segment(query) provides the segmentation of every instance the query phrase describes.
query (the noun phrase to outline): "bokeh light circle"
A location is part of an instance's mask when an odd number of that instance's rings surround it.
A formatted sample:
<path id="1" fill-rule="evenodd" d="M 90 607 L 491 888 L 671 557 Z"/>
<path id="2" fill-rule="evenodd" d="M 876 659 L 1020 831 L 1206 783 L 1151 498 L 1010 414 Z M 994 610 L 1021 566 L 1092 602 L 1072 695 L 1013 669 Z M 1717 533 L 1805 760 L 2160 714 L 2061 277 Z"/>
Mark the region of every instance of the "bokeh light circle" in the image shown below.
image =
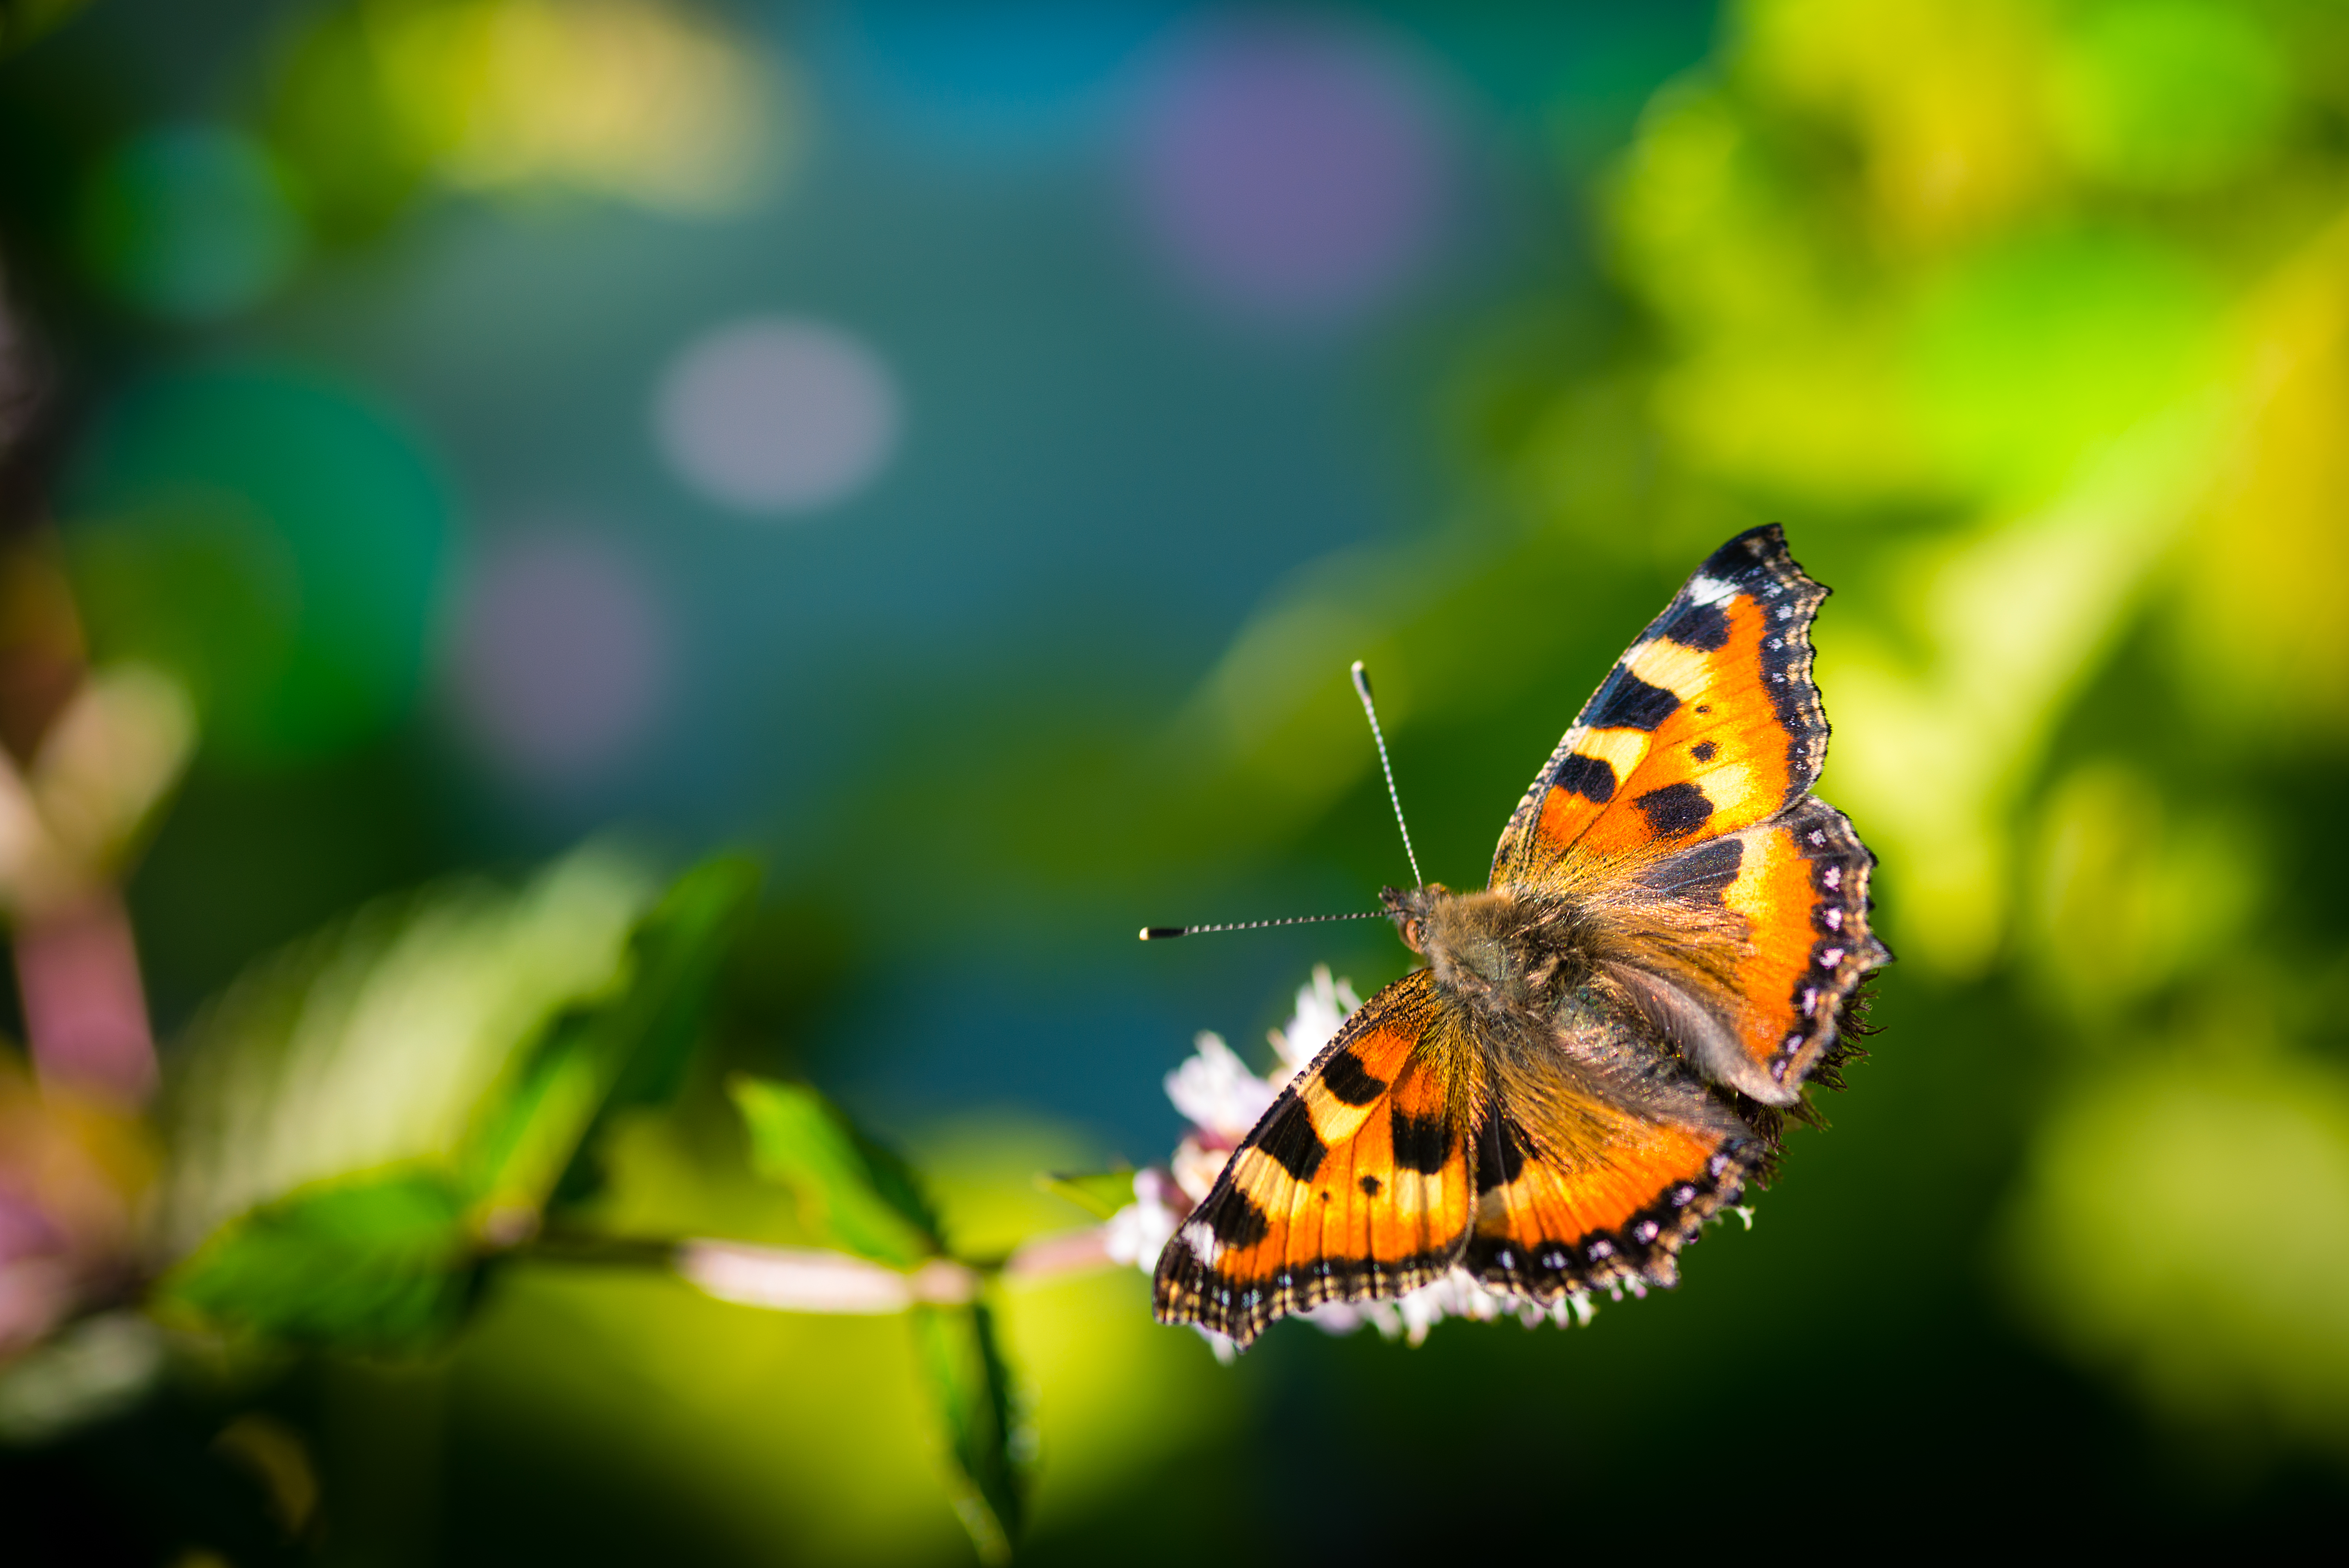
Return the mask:
<path id="1" fill-rule="evenodd" d="M 574 531 L 543 529 L 500 541 L 479 560 L 458 606 L 448 671 L 460 718 L 474 748 L 502 774 L 528 784 L 552 786 L 585 782 L 608 771 L 633 752 L 657 719 L 668 687 L 670 644 L 666 618 L 640 567 L 615 546 Z"/>
<path id="2" fill-rule="evenodd" d="M 396 724 L 419 691 L 451 529 L 451 504 L 437 460 L 409 424 L 364 390 L 272 364 L 227 362 L 133 381 L 104 409 L 78 445 L 57 498 L 78 599 L 99 659 L 133 659 L 169 670 L 196 696 L 208 753 L 261 765 L 338 754 Z"/>
<path id="3" fill-rule="evenodd" d="M 80 215 L 81 243 L 92 267 L 115 293 L 157 316 L 183 320 L 209 319 L 242 310 L 269 295 L 292 274 L 304 247 L 304 234 L 275 165 L 259 144 L 224 127 L 181 124 L 152 130 L 119 146 L 98 165 L 84 195 Z"/>
<path id="4" fill-rule="evenodd" d="M 662 454 L 681 481 L 709 502 L 746 514 L 776 515 L 814 511 L 841 501 L 866 486 L 888 462 L 897 444 L 902 421 L 899 393 L 885 363 L 858 338 L 831 325 L 801 318 L 762 316 L 722 326 L 688 345 L 667 369 L 656 394 L 654 429 Z"/>
<path id="5" fill-rule="evenodd" d="M 1434 247 L 1450 185 L 1450 134 L 1425 68 L 1400 46 L 1333 22 L 1235 18 L 1192 37 L 1172 53 L 1141 121 L 1135 153 L 1137 193 L 1148 230 L 1175 271 L 1210 297 L 1250 315 L 1335 320 L 1355 317 L 1388 300 L 1416 273 Z"/>

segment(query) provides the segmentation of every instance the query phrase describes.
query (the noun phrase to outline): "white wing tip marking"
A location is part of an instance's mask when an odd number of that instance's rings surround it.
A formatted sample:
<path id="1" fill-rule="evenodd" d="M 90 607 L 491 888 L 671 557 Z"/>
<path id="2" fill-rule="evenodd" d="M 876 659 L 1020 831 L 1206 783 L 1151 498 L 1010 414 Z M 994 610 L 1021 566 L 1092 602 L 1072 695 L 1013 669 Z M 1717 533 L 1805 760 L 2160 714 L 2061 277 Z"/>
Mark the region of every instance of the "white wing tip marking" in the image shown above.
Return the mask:
<path id="1" fill-rule="evenodd" d="M 1686 590 L 1692 603 L 1702 605 L 1713 605 L 1723 602 L 1736 595 L 1740 590 L 1735 582 L 1712 577 L 1701 574 L 1691 577 Z"/>
<path id="2" fill-rule="evenodd" d="M 1186 1247 L 1209 1269 L 1216 1266 L 1223 1248 L 1208 1225 L 1204 1220 L 1193 1220 L 1183 1226 L 1179 1233 Z"/>

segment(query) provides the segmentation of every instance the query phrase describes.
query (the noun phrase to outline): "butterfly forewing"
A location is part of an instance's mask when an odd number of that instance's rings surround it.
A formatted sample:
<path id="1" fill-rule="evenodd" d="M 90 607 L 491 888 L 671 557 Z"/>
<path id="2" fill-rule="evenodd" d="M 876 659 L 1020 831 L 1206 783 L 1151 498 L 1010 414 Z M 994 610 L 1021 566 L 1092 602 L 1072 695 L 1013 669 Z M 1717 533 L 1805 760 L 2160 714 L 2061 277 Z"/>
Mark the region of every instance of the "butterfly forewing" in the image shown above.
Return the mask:
<path id="1" fill-rule="evenodd" d="M 1381 991 L 1349 1018 L 1329 1047 L 1292 1081 L 1234 1155 L 1210 1193 L 1166 1245 L 1156 1272 L 1155 1305 L 1161 1322 L 1193 1322 L 1246 1345 L 1272 1319 L 1326 1302 L 1397 1296 L 1449 1272 L 1466 1238 L 1474 1205 L 1469 1141 L 1460 1128 L 1474 1091 L 1475 1059 L 1423 969 Z"/>
<path id="2" fill-rule="evenodd" d="M 1801 796 L 1818 775 L 1828 729 L 1811 672 L 1810 622 L 1828 591 L 1804 574 L 1786 551 L 1781 530 L 1772 524 L 1740 535 L 1709 556 L 1603 680 L 1514 813 L 1496 850 L 1492 884 L 1540 882 L 1572 851 L 1596 858 L 1733 832 L 1766 819 Z"/>
<path id="3" fill-rule="evenodd" d="M 1575 880 L 1621 858 L 1642 863 L 1641 886 L 1688 905 L 1715 908 L 1737 917 L 1735 939 L 1723 939 L 1719 967 L 1732 981 L 1701 998 L 1733 1038 L 1737 1060 L 1708 1065 L 1719 1079 L 1769 1104 L 1792 1104 L 1804 1078 L 1836 1042 L 1844 1004 L 1866 971 L 1890 958 L 1870 929 L 1868 886 L 1874 860 L 1842 815 L 1807 794 L 1824 761 L 1829 728 L 1812 673 L 1811 622 L 1828 592 L 1793 561 L 1779 528 L 1773 524 L 1740 535 L 1710 556 L 1608 675 L 1515 814 L 1496 853 L 1494 881 L 1542 887 Z"/>

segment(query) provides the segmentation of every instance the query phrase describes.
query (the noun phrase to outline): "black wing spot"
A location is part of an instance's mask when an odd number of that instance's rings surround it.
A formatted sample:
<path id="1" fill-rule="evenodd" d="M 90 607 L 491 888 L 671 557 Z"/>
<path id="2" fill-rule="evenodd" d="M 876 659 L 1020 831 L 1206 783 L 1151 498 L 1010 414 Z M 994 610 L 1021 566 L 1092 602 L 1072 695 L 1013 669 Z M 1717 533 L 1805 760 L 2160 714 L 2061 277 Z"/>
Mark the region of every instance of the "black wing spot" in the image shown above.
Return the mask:
<path id="1" fill-rule="evenodd" d="M 1695 830 L 1706 822 L 1713 810 L 1711 801 L 1698 786 L 1685 782 L 1677 782 L 1635 797 L 1634 803 L 1646 815 L 1652 829 L 1661 836 L 1677 836 Z"/>
<path id="2" fill-rule="evenodd" d="M 1525 1165 L 1525 1150 L 1522 1132 L 1505 1116 L 1495 1114 L 1489 1116 L 1478 1131 L 1477 1143 L 1476 1189 L 1481 1193 L 1505 1187 L 1516 1180 Z"/>
<path id="3" fill-rule="evenodd" d="M 1611 765 L 1604 759 L 1569 753 L 1557 763 L 1551 774 L 1553 786 L 1582 795 L 1599 805 L 1611 801 L 1618 782 Z"/>
<path id="4" fill-rule="evenodd" d="M 1448 1118 L 1441 1114 L 1425 1116 L 1413 1116 L 1398 1108 L 1392 1113 L 1392 1140 L 1396 1165 L 1428 1176 L 1440 1172 L 1450 1160 L 1453 1143 L 1453 1131 Z"/>
<path id="5" fill-rule="evenodd" d="M 1337 1099 L 1350 1106 L 1360 1106 L 1371 1104 L 1386 1091 L 1388 1085 L 1369 1074 L 1363 1067 L 1359 1057 L 1350 1051 L 1342 1051 L 1332 1057 L 1322 1069 L 1321 1082 Z"/>
<path id="6" fill-rule="evenodd" d="M 1604 685 L 1586 722 L 1593 729 L 1630 728 L 1652 732 L 1680 706 L 1680 700 L 1671 691 L 1646 683 L 1619 662 Z"/>
<path id="7" fill-rule="evenodd" d="M 1255 1137 L 1253 1145 L 1279 1163 L 1298 1182 L 1309 1182 L 1319 1168 L 1327 1151 L 1300 1098 L 1289 1095 L 1277 1106 Z"/>
<path id="8" fill-rule="evenodd" d="M 1718 748 L 1714 742 L 1709 740 L 1699 742 L 1692 747 L 1692 755 L 1696 762 L 1701 763 L 1709 763 L 1717 753 Z"/>
<path id="9" fill-rule="evenodd" d="M 1210 1220 L 1211 1231 L 1217 1241 L 1229 1248 L 1245 1249 L 1261 1242 L 1269 1234 L 1269 1223 L 1265 1214 L 1247 1195 L 1235 1188 L 1226 1189 Z"/>
<path id="10" fill-rule="evenodd" d="M 1359 1183 L 1361 1189 L 1367 1195 L 1375 1199 L 1382 1189 L 1383 1184 L 1377 1176 L 1367 1174 L 1361 1177 Z"/>
<path id="11" fill-rule="evenodd" d="M 1727 615 L 1718 603 L 1691 605 L 1671 616 L 1661 628 L 1661 635 L 1680 645 L 1702 651 L 1715 651 L 1727 645 L 1730 633 Z"/>

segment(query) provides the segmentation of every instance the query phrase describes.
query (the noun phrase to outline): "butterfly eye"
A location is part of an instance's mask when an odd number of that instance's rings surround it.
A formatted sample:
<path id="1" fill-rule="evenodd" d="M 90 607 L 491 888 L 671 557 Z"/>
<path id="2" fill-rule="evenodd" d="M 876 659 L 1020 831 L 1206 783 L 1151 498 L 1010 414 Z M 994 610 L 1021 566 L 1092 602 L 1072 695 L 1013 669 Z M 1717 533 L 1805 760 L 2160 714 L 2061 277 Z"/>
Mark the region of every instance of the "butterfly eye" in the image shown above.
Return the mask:
<path id="1" fill-rule="evenodd" d="M 1405 919 L 1402 930 L 1402 937 L 1407 946 L 1413 951 L 1423 951 L 1422 923 L 1416 917 Z"/>

